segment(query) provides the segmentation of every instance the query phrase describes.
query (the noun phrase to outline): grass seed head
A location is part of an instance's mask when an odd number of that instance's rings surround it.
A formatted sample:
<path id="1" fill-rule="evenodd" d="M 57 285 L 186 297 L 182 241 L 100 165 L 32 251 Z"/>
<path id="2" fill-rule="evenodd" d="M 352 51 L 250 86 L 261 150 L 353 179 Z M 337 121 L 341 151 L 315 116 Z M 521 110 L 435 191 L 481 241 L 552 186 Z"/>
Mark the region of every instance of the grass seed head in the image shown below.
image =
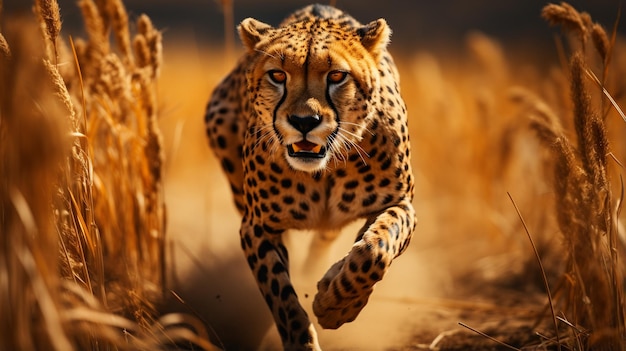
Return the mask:
<path id="1" fill-rule="evenodd" d="M 569 4 L 565 2 L 561 2 L 559 5 L 553 4 L 546 5 L 542 10 L 541 15 L 546 20 L 552 25 L 559 25 L 569 31 L 574 32 L 583 43 L 585 42 L 588 30 L 587 25 L 588 20 L 583 16 L 573 7 Z"/>
<path id="2" fill-rule="evenodd" d="M 6 57 L 10 57 L 11 56 L 11 52 L 8 44 L 6 40 L 2 34 L 0 32 L 0 54 L 1 54 Z"/>
<path id="3" fill-rule="evenodd" d="M 611 49 L 610 41 L 604 28 L 599 23 L 594 23 L 591 28 L 591 38 L 595 48 L 597 51 L 603 63 L 607 63 L 608 62 Z"/>
<path id="4" fill-rule="evenodd" d="M 109 42 L 106 34 L 106 30 L 101 11 L 93 0 L 80 0 L 78 4 L 81 10 L 86 31 L 89 38 L 89 49 L 94 51 L 94 55 L 93 59 L 98 60 L 109 52 Z"/>
<path id="5" fill-rule="evenodd" d="M 128 15 L 122 2 L 122 0 L 109 0 L 107 3 L 107 12 L 110 16 L 113 29 L 113 33 L 120 51 L 124 60 L 128 60 L 128 65 L 132 67 L 133 56 L 132 58 L 131 51 L 130 36 L 128 22 Z"/>
<path id="6" fill-rule="evenodd" d="M 41 24 L 45 27 L 45 32 L 48 40 L 53 43 L 55 42 L 59 34 L 61 29 L 61 25 L 60 10 L 58 4 L 56 0 L 37 0 L 35 3 L 36 13 L 40 16 L 41 20 Z"/>

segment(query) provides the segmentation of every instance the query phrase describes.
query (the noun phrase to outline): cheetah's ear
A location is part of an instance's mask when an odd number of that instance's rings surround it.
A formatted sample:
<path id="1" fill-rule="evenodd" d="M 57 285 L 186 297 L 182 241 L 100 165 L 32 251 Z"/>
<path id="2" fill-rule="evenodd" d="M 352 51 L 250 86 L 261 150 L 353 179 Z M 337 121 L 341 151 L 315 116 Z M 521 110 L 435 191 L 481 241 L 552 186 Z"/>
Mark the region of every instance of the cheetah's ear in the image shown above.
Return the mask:
<path id="1" fill-rule="evenodd" d="M 357 34 L 360 36 L 362 45 L 375 57 L 377 58 L 386 47 L 390 41 L 391 31 L 385 20 L 381 18 L 357 29 Z"/>
<path id="2" fill-rule="evenodd" d="M 238 27 L 239 34 L 242 41 L 248 50 L 253 51 L 255 46 L 266 34 L 266 33 L 273 28 L 269 25 L 252 18 L 244 19 Z"/>

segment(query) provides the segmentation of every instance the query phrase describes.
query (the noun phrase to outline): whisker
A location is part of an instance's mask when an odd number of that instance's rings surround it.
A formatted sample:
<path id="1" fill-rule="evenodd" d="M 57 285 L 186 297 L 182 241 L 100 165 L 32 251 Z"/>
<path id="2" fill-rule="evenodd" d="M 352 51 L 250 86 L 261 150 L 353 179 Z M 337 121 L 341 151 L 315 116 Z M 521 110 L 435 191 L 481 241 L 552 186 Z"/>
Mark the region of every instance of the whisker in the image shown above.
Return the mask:
<path id="1" fill-rule="evenodd" d="M 282 137 L 275 131 L 273 123 L 267 123 L 258 128 L 257 132 L 263 132 L 259 139 L 255 145 L 255 147 L 262 143 L 267 143 L 266 146 L 270 155 L 270 159 L 275 159 L 276 155 L 280 155 L 282 143 Z"/>
<path id="2" fill-rule="evenodd" d="M 271 134 L 270 132 L 266 132 L 266 133 L 260 136 L 254 145 L 254 149 L 258 147 L 269 140 L 271 140 Z"/>
<path id="3" fill-rule="evenodd" d="M 271 139 L 272 144 L 269 148 L 271 157 L 273 158 L 280 154 L 280 149 L 282 145 L 278 140 L 277 138 L 275 139 Z"/>
<path id="4" fill-rule="evenodd" d="M 360 140 L 361 139 L 363 138 L 354 133 L 349 131 L 344 128 L 340 127 L 338 127 L 339 130 L 346 133 L 346 134 L 350 134 L 349 135 L 354 137 L 355 138 Z"/>
<path id="5" fill-rule="evenodd" d="M 338 153 L 341 155 L 341 159 L 346 163 L 349 158 L 349 152 L 351 148 L 351 146 L 348 142 L 347 138 L 342 134 L 340 133 L 336 133 Z"/>
<path id="6" fill-rule="evenodd" d="M 343 161 L 345 167 L 347 161 L 347 157 L 343 156 L 341 148 L 336 144 L 338 144 L 337 137 L 336 135 L 331 135 L 329 138 L 329 148 L 333 155 L 336 155 L 333 158 L 335 166 L 336 168 L 338 165 L 339 161 Z"/>
<path id="7" fill-rule="evenodd" d="M 350 140 L 346 138 L 342 135 L 343 138 L 356 148 L 356 149 L 362 151 L 369 159 L 369 154 L 356 142 L 352 140 Z M 348 131 L 343 128 L 339 127 L 339 130 L 348 134 L 355 137 L 359 137 L 355 135 L 355 134 Z"/>
<path id="8" fill-rule="evenodd" d="M 271 124 L 266 124 L 264 125 L 263 125 L 255 131 L 255 135 L 256 134 L 264 133 L 259 136 L 259 137 L 254 146 L 255 148 L 259 146 L 262 143 L 266 141 L 266 139 L 271 140 L 271 136 L 273 132 L 273 128 Z"/>
<path id="9" fill-rule="evenodd" d="M 363 127 L 366 132 L 373 136 L 375 133 L 370 130 L 366 127 L 361 124 L 356 123 L 352 122 L 342 121 L 341 120 L 340 125 L 344 124 L 347 125 L 353 125 L 359 127 Z M 341 128 L 340 126 L 339 128 Z"/>
<path id="10" fill-rule="evenodd" d="M 364 164 L 367 164 L 367 162 L 364 156 L 364 155 L 368 157 L 369 159 L 369 154 L 357 143 L 354 141 L 349 139 L 340 133 L 336 134 L 342 138 L 341 140 L 343 144 L 347 146 L 347 149 L 350 148 L 354 147 L 355 150 L 361 159 Z M 353 134 L 349 132 L 344 130 L 345 129 L 339 127 L 340 131 L 346 132 L 348 134 L 353 135 Z"/>

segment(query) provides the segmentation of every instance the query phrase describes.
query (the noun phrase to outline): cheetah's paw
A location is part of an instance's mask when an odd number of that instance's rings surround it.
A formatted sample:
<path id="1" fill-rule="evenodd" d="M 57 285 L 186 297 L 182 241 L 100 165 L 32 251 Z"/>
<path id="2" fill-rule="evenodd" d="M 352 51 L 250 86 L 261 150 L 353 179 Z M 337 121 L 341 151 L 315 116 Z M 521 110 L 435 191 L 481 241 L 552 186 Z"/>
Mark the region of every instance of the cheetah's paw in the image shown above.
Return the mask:
<path id="1" fill-rule="evenodd" d="M 366 304 L 370 295 L 373 290 L 371 286 L 364 289 L 355 286 L 356 282 L 352 281 L 350 274 L 345 265 L 346 257 L 335 263 L 318 283 L 318 290 L 313 303 L 313 312 L 318 318 L 318 322 L 324 329 L 336 329 L 345 323 L 353 321 L 358 315 Z"/>

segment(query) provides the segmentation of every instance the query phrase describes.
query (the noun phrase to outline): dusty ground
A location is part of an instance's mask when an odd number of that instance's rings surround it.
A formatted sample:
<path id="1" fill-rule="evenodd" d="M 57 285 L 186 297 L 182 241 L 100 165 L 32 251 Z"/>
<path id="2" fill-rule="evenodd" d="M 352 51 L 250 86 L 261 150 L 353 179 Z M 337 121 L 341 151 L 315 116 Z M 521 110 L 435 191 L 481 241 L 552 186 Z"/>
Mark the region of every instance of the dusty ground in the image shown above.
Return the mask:
<path id="1" fill-rule="evenodd" d="M 506 348 L 461 326 L 460 322 L 517 346 L 539 343 L 540 339 L 534 333 L 534 315 L 546 302 L 534 275 L 530 281 L 503 282 L 500 277 L 523 270 L 522 261 L 515 258 L 527 255 L 521 230 L 518 238 L 497 234 L 472 218 L 490 217 L 494 227 L 505 215 L 494 212 L 488 204 L 460 205 L 462 212 L 452 210 L 463 200 L 432 183 L 433 173 L 417 167 L 418 186 L 415 203 L 419 219 L 417 231 L 408 252 L 395 261 L 389 273 L 377 287 L 368 305 L 356 320 L 336 330 L 319 330 L 320 343 L 325 350 L 424 350 L 429 348 L 447 350 L 482 350 Z M 168 309 L 193 313 L 204 321 L 217 344 L 228 350 L 276 349 L 279 342 L 268 311 L 257 289 L 239 248 L 238 229 L 240 219 L 232 203 L 228 185 L 205 141 L 202 120 L 205 102 L 212 88 L 230 67 L 232 61 L 193 46 L 175 49 L 166 46 L 160 102 L 163 110 L 162 124 L 167 155 L 166 178 L 170 249 L 171 288 L 181 299 L 173 299 Z M 311 233 L 292 233 L 289 243 L 296 287 L 304 305 L 310 307 L 318 277 L 305 278 L 297 269 L 310 237 Z M 358 226 L 347 227 L 332 249 L 333 262 L 348 251 Z M 427 145 L 418 141 L 415 158 L 419 160 Z M 460 225 L 469 224 L 461 233 L 456 233 L 455 219 Z M 504 191 L 497 195 L 499 204 L 508 201 Z M 513 215 L 509 206 L 506 216 Z M 410 112 L 413 103 L 408 100 Z"/>

